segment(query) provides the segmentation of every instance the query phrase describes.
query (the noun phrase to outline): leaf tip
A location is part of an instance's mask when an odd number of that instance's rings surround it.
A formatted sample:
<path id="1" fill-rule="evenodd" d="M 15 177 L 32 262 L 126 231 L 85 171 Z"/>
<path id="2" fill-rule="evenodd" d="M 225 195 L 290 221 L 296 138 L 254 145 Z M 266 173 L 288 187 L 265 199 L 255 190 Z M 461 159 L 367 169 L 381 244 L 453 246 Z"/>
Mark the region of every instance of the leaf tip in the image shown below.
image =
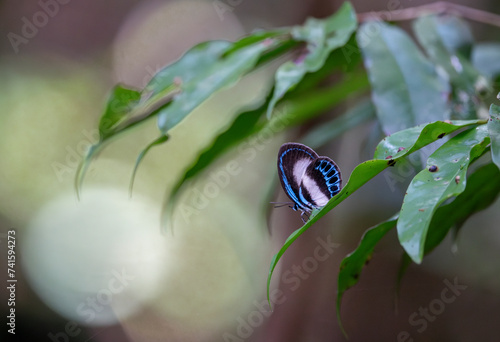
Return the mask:
<path id="1" fill-rule="evenodd" d="M 348 335 L 343 325 L 340 313 L 341 309 L 341 305 L 340 304 L 342 293 L 340 292 L 338 293 L 337 306 L 337 319 L 338 325 L 345 339 L 349 339 Z"/>
<path id="2" fill-rule="evenodd" d="M 78 201 L 80 201 L 81 197 L 81 190 L 83 181 L 89 161 L 85 159 L 83 159 L 79 164 L 75 174 L 74 185 L 74 187 L 76 195 Z"/>
<path id="3" fill-rule="evenodd" d="M 267 119 L 270 120 L 271 118 L 274 107 L 275 106 L 271 103 L 270 103 L 267 109 L 266 114 Z"/>

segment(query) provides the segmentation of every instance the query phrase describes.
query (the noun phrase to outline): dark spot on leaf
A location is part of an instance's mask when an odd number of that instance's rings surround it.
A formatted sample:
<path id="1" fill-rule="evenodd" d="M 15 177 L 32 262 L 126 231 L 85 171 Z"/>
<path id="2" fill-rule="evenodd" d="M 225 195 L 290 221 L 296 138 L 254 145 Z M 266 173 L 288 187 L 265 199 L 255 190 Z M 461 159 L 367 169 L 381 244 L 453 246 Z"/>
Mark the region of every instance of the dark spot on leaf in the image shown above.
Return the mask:
<path id="1" fill-rule="evenodd" d="M 405 148 L 403 147 L 399 147 L 397 152 L 399 152 L 405 150 Z"/>
<path id="2" fill-rule="evenodd" d="M 357 280 L 359 278 L 359 274 L 355 273 L 357 274 L 353 274 L 353 278 Z"/>
<path id="3" fill-rule="evenodd" d="M 368 255 L 365 261 L 365 265 L 368 265 L 372 257 L 371 255 Z"/>
<path id="4" fill-rule="evenodd" d="M 427 169 L 431 172 L 435 172 L 438 171 L 438 167 L 436 165 L 432 165 Z"/>
<path id="5" fill-rule="evenodd" d="M 396 161 L 392 159 L 387 162 L 388 166 L 392 166 L 391 167 L 395 165 L 396 163 Z"/>
<path id="6" fill-rule="evenodd" d="M 458 184 L 459 184 L 460 180 L 460 176 L 457 175 L 455 178 L 455 183 Z"/>
<path id="7" fill-rule="evenodd" d="M 390 155 L 385 158 L 387 160 L 388 159 L 392 159 L 392 155 Z"/>
<path id="8" fill-rule="evenodd" d="M 438 135 L 437 138 L 440 139 L 444 137 L 445 135 L 445 133 L 442 133 Z"/>
<path id="9" fill-rule="evenodd" d="M 424 212 L 426 210 L 422 208 L 417 210 L 421 211 L 419 212 Z"/>

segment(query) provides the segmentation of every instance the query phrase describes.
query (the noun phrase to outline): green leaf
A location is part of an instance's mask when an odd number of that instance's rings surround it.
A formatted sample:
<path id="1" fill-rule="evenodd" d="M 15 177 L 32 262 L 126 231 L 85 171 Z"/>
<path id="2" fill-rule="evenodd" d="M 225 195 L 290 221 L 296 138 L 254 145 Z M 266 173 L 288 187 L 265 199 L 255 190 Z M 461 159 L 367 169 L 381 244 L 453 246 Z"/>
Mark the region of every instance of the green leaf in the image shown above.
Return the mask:
<path id="1" fill-rule="evenodd" d="M 487 121 L 484 120 L 456 120 L 447 122 L 441 121 L 437 121 L 433 123 L 420 125 L 397 132 L 383 139 L 376 148 L 374 155 L 374 159 L 394 159 L 413 152 L 432 142 L 442 138 L 447 135 L 465 127 L 474 125 L 483 124 Z"/>
<path id="2" fill-rule="evenodd" d="M 425 244 L 425 255 L 433 250 L 443 239 L 452 226 L 463 224 L 468 217 L 494 203 L 500 191 L 500 172 L 494 164 L 489 164 L 474 172 L 467 180 L 466 189 L 452 202 L 437 209 L 430 224 Z M 341 297 L 346 290 L 356 284 L 364 264 L 369 260 L 374 247 L 385 234 L 389 230 L 396 224 L 397 214 L 394 217 L 368 230 L 362 238 L 360 244 L 356 250 L 344 259 L 341 264 L 338 280 L 337 315 L 341 328 L 340 313 Z M 407 253 L 404 253 L 398 275 L 397 288 L 411 260 Z"/>
<path id="3" fill-rule="evenodd" d="M 500 106 L 493 104 L 490 107 L 490 117 L 488 121 L 488 128 L 489 134 L 491 141 L 491 148 L 492 160 L 500 169 Z"/>
<path id="4" fill-rule="evenodd" d="M 478 169 L 468 177 L 465 190 L 450 203 L 439 207 L 433 216 L 429 227 L 424 249 L 424 255 L 429 254 L 435 247 L 439 245 L 446 236 L 452 227 L 460 227 L 469 217 L 478 212 L 485 209 L 489 206 L 494 203 L 500 191 L 500 172 L 494 164 L 490 163 Z M 401 266 L 398 275 L 398 288 L 402 278 L 411 259 L 406 253 L 404 253 Z"/>
<path id="5" fill-rule="evenodd" d="M 346 334 L 341 323 L 341 303 L 344 292 L 356 284 L 363 268 L 371 258 L 375 246 L 385 235 L 390 230 L 396 225 L 398 215 L 397 214 L 389 219 L 367 230 L 362 237 L 360 242 L 357 248 L 343 259 L 340 265 L 338 278 L 337 301 L 336 306 L 338 322 L 345 336 Z"/>
<path id="6" fill-rule="evenodd" d="M 398 303 L 401 285 L 401 284 L 403 277 L 411 263 L 412 263 L 412 259 L 410 258 L 406 252 L 403 252 L 398 270 L 396 281 L 395 296 L 395 309 L 397 314 L 398 308 Z"/>
<path id="7" fill-rule="evenodd" d="M 451 80 L 457 86 L 463 89 L 473 90 L 475 81 L 480 75 L 468 60 L 473 42 L 472 34 L 466 23 L 462 20 L 456 17 L 450 16 L 439 16 L 434 15 L 419 17 L 414 23 L 413 27 L 418 40 L 432 60 L 445 69 Z"/>
<path id="8" fill-rule="evenodd" d="M 431 221 L 425 243 L 425 254 L 430 253 L 444 238 L 452 226 L 461 226 L 471 216 L 475 213 L 485 209 L 494 203 L 500 191 L 500 171 L 496 165 L 490 163 L 478 169 L 467 178 L 467 182 L 465 190 L 450 203 L 442 206 L 437 209 Z"/>
<path id="9" fill-rule="evenodd" d="M 472 63 L 476 69 L 484 75 L 490 78 L 490 79 L 494 79 L 500 75 L 500 43 L 480 43 L 475 45 L 472 54 Z"/>
<path id="10" fill-rule="evenodd" d="M 286 108 L 287 116 L 290 120 L 289 126 L 294 126 L 318 116 L 335 105 L 344 101 L 355 95 L 361 95 L 368 87 L 368 81 L 364 73 L 357 72 L 343 76 L 338 83 L 328 88 L 319 89 L 306 93 L 301 94 L 294 98 L 283 102 L 283 108 Z"/>
<path id="11" fill-rule="evenodd" d="M 441 58 L 437 56 L 445 51 L 449 54 L 454 54 L 458 53 L 465 58 L 470 58 L 472 47 L 474 43 L 474 39 L 471 31 L 467 23 L 462 19 L 456 16 L 448 15 L 429 15 L 422 16 L 413 22 L 413 27 L 418 39 L 432 58 Z M 450 61 L 445 62 L 450 64 Z"/>
<path id="12" fill-rule="evenodd" d="M 90 162 L 103 148 L 104 142 L 153 116 L 158 115 L 158 124 L 163 137 L 167 136 L 167 131 L 181 121 L 195 108 L 217 90 L 230 85 L 243 75 L 251 70 L 265 58 L 276 57 L 292 47 L 290 37 L 286 35 L 287 29 L 259 32 L 246 37 L 235 43 L 224 41 L 210 41 L 198 44 L 187 52 L 177 61 L 159 71 L 151 80 L 141 93 L 118 85 L 114 90 L 108 102 L 107 109 L 101 120 L 99 127 L 101 135 L 101 140 L 96 146 L 92 146 L 77 171 L 77 175 L 75 179 L 75 187 L 78 195 L 82 181 Z M 138 162 L 144 157 L 144 153 L 157 143 L 153 143 L 147 147 L 139 157 Z"/>
<path id="13" fill-rule="evenodd" d="M 357 126 L 362 123 L 375 117 L 375 113 L 373 105 L 370 100 L 364 100 L 353 107 L 345 113 L 326 123 L 321 124 L 318 128 L 312 130 L 301 140 L 304 144 L 313 148 L 314 149 L 321 146 L 345 132 Z"/>
<path id="14" fill-rule="evenodd" d="M 463 192 L 465 187 L 467 169 L 472 160 L 481 155 L 489 143 L 489 139 L 486 125 L 482 125 L 463 132 L 452 138 L 435 151 L 427 160 L 427 168 L 418 173 L 409 185 L 401 210 L 400 217 L 397 224 L 399 240 L 405 250 L 415 263 L 420 263 L 423 257 L 425 242 L 430 222 L 439 205 L 446 200 Z"/>
<path id="15" fill-rule="evenodd" d="M 102 149 L 106 141 L 115 135 L 119 130 L 119 126 L 128 119 L 129 119 L 133 108 L 137 105 L 141 97 L 141 93 L 135 90 L 130 89 L 118 84 L 112 90 L 108 98 L 105 111 L 100 120 L 99 127 L 99 132 L 100 138 L 98 143 L 90 147 L 77 169 L 75 179 L 75 189 L 78 197 L 79 197 L 80 189 L 85 175 L 91 161 Z"/>
<path id="16" fill-rule="evenodd" d="M 189 52 L 194 61 L 198 61 L 206 58 L 212 61 L 208 66 L 205 61 L 199 65 L 192 64 L 189 71 L 183 69 L 183 73 L 176 76 L 181 85 L 181 91 L 173 100 L 169 105 L 159 111 L 158 118 L 158 126 L 161 132 L 165 134 L 174 127 L 188 115 L 193 110 L 215 92 L 222 88 L 233 84 L 241 77 L 248 72 L 253 69 L 255 65 L 262 53 L 277 44 L 277 40 L 266 40 L 255 44 L 244 47 L 229 54 L 222 56 L 226 51 L 232 47 L 231 43 L 226 42 L 212 57 L 203 51 L 198 50 Z M 174 75 L 170 74 L 169 79 Z"/>
<path id="17" fill-rule="evenodd" d="M 451 227 L 462 224 L 475 213 L 485 209 L 494 203 L 500 191 L 500 170 L 493 164 L 487 164 L 474 172 L 468 177 L 465 190 L 450 203 L 438 208 L 432 218 L 425 244 L 425 254 L 430 253 L 445 237 Z M 384 235 L 389 230 L 396 224 L 397 215 L 388 221 L 381 223 L 367 231 L 361 240 L 359 247 L 342 261 L 338 279 L 337 315 L 340 325 L 340 311 L 341 297 L 346 290 L 358 283 L 358 277 L 366 261 L 370 259 L 373 248 Z M 412 259 L 404 252 L 397 279 L 397 289 L 399 289 L 401 280 Z"/>
<path id="18" fill-rule="evenodd" d="M 286 62 L 277 69 L 275 76 L 275 86 L 274 93 L 267 110 L 267 116 L 269 119 L 276 104 L 285 94 L 296 86 L 301 81 L 305 74 L 318 71 L 325 63 L 331 51 L 342 46 L 347 43 L 350 37 L 357 27 L 356 15 L 352 6 L 349 2 L 345 2 L 341 8 L 332 16 L 325 19 L 321 19 L 309 18 L 303 26 L 294 27 L 291 31 L 292 36 L 295 41 L 307 43 L 307 51 L 298 60 Z"/>
<path id="19" fill-rule="evenodd" d="M 293 98 L 314 88 L 317 90 L 323 88 L 325 84 L 330 84 L 333 75 L 340 74 L 341 77 L 346 78 L 350 75 L 359 71 L 361 63 L 361 55 L 354 35 L 353 34 L 346 44 L 342 48 L 333 50 L 327 58 L 322 67 L 318 71 L 305 74 L 302 80 L 294 88 L 289 90 L 282 99 L 284 101 L 288 99 Z"/>
<path id="20" fill-rule="evenodd" d="M 141 97 L 141 93 L 135 90 L 130 89 L 118 84 L 112 90 L 108 98 L 104 114 L 102 116 L 99 123 L 99 142 L 91 146 L 77 168 L 75 178 L 75 189 L 78 199 L 80 196 L 80 189 L 87 170 L 91 161 L 102 149 L 107 141 L 113 137 L 120 129 L 120 125 L 127 121 L 131 116 Z"/>
<path id="21" fill-rule="evenodd" d="M 135 163 L 130 182 L 129 187 L 129 194 L 131 197 L 133 188 L 136 173 L 139 165 L 149 150 L 153 147 L 162 144 L 168 140 L 168 135 L 162 135 L 156 139 L 149 144 L 148 144 L 146 148 L 143 149 L 137 158 Z"/>
<path id="22" fill-rule="evenodd" d="M 360 27 L 357 34 L 358 44 L 362 50 L 365 65 L 372 87 L 372 99 L 375 106 L 378 118 L 386 135 L 417 125 L 438 120 L 448 119 L 449 113 L 447 98 L 449 87 L 445 81 L 438 75 L 435 68 L 420 51 L 410 38 L 404 31 L 381 22 L 367 22 Z"/>
<path id="23" fill-rule="evenodd" d="M 224 55 L 225 56 L 229 55 L 241 49 L 255 44 L 267 40 L 271 40 L 279 37 L 284 38 L 283 40 L 284 42 L 288 41 L 289 37 L 284 37 L 290 35 L 290 28 L 278 28 L 280 29 L 266 30 L 257 30 L 233 43 L 231 48 L 226 51 Z"/>
<path id="24" fill-rule="evenodd" d="M 487 92 L 490 86 L 488 82 L 472 64 L 469 59 L 473 40 L 472 34 L 466 22 L 459 18 L 452 16 L 439 16 L 434 15 L 421 17 L 414 22 L 414 30 L 419 41 L 433 62 L 442 67 L 448 76 L 453 87 L 452 96 L 452 105 L 454 117 L 463 118 L 477 118 L 477 93 Z"/>
<path id="25" fill-rule="evenodd" d="M 273 272 L 278 262 L 290 245 L 316 221 L 334 208 L 354 192 L 371 179 L 388 167 L 401 159 L 438 139 L 441 133 L 437 132 L 452 132 L 468 126 L 486 122 L 479 120 L 470 120 L 468 121 L 457 121 L 448 123 L 442 122 L 437 122 L 408 129 L 394 134 L 384 139 L 377 148 L 376 159 L 366 161 L 358 165 L 352 172 L 347 183 L 336 196 L 332 197 L 325 207 L 318 210 L 313 211 L 308 221 L 300 228 L 291 234 L 276 255 L 272 259 L 268 276 L 267 288 L 268 302 L 269 298 L 270 284 Z M 399 148 L 405 146 L 404 150 Z"/>
<path id="26" fill-rule="evenodd" d="M 91 146 L 77 168 L 75 176 L 75 180 L 74 185 L 76 194 L 78 199 L 80 198 L 82 183 L 91 161 L 103 148 L 104 144 L 100 143 Z"/>
<path id="27" fill-rule="evenodd" d="M 106 109 L 100 120 L 99 126 L 100 142 L 102 142 L 115 133 L 116 126 L 127 118 L 132 109 L 140 99 L 141 93 L 135 90 L 129 89 L 121 85 L 116 85 L 113 89 L 109 98 L 108 99 Z"/>
<path id="28" fill-rule="evenodd" d="M 208 69 L 218 61 L 225 52 L 232 48 L 233 43 L 226 41 L 208 41 L 199 44 L 193 47 L 189 50 L 177 61 L 161 69 L 150 81 L 144 89 L 144 93 L 153 96 L 160 93 L 175 83 L 182 85 L 191 82 L 197 78 L 200 73 Z"/>

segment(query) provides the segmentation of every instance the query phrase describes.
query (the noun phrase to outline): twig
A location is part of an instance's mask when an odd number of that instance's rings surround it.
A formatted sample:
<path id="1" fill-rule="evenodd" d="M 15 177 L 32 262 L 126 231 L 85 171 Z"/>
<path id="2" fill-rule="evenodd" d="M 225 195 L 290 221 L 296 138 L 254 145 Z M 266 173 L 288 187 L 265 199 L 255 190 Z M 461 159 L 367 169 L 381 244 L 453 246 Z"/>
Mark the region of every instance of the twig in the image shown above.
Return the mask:
<path id="1" fill-rule="evenodd" d="M 383 18 L 390 21 L 401 21 L 415 19 L 425 14 L 448 14 L 457 15 L 467 19 L 494 26 L 500 27 L 500 15 L 489 12 L 468 7 L 444 1 L 433 3 L 415 7 L 399 9 L 392 11 L 380 11 L 364 13 L 360 13 L 357 15 L 359 23 L 375 19 L 376 18 Z"/>

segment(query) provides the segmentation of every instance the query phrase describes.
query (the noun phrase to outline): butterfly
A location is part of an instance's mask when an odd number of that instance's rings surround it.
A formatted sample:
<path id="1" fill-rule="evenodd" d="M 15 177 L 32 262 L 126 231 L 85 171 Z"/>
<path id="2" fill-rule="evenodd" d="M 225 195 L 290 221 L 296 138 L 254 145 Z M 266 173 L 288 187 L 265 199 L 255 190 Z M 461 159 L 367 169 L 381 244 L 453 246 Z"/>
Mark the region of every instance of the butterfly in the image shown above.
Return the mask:
<path id="1" fill-rule="evenodd" d="M 294 202 L 285 204 L 293 204 L 290 208 L 301 211 L 301 218 L 305 224 L 304 215 L 308 218 L 313 209 L 325 206 L 330 199 L 340 191 L 342 182 L 340 169 L 334 161 L 327 157 L 318 155 L 314 150 L 302 144 L 296 143 L 284 143 L 279 150 L 277 163 L 279 178 L 282 186 L 287 195 Z"/>

